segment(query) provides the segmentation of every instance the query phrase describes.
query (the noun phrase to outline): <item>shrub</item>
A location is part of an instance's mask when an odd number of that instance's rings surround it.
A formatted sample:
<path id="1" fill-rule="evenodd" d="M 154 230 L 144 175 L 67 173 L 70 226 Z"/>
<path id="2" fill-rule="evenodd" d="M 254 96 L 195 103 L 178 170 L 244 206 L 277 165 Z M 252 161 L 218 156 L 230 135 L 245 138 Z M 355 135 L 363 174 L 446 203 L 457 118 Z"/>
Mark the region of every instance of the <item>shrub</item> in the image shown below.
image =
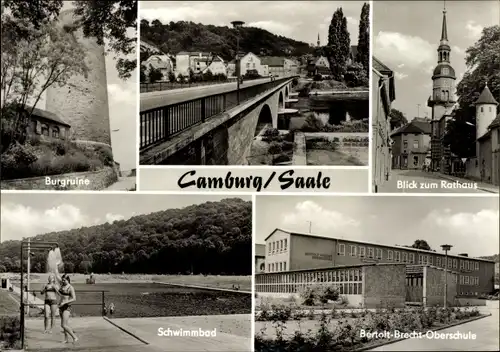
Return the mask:
<path id="1" fill-rule="evenodd" d="M 284 154 L 280 154 L 280 155 L 273 159 L 273 164 L 275 164 L 287 162 L 291 161 L 291 159 L 288 155 Z"/>
<path id="2" fill-rule="evenodd" d="M 266 129 L 263 133 L 263 136 L 268 137 L 272 137 L 279 136 L 279 130 L 274 128 L 268 128 L 270 129 Z"/>
<path id="3" fill-rule="evenodd" d="M 322 81 L 323 79 L 323 78 L 321 74 L 317 74 L 313 76 L 313 81 Z"/>
<path id="4" fill-rule="evenodd" d="M 109 147 L 99 146 L 95 148 L 95 151 L 99 158 L 103 163 L 106 166 L 113 166 L 114 162 L 114 161 L 111 149 Z"/>
<path id="5" fill-rule="evenodd" d="M 348 87 L 360 87 L 358 86 L 368 87 L 368 77 L 367 73 L 363 67 L 360 63 L 355 63 L 348 66 L 345 74 L 344 75 L 344 80 Z"/>
<path id="6" fill-rule="evenodd" d="M 268 148 L 268 153 L 273 155 L 282 153 L 283 150 L 282 147 L 281 143 L 276 142 L 272 142 Z"/>
<path id="7" fill-rule="evenodd" d="M 38 158 L 35 153 L 35 149 L 29 144 L 22 145 L 16 142 L 16 143 L 12 145 L 1 155 L 0 162 L 2 172 L 1 173 L 1 179 L 10 179 L 26 177 L 29 175 L 29 168 Z"/>
<path id="8" fill-rule="evenodd" d="M 7 316 L 0 316 L 0 349 L 20 349 L 20 330 L 20 321 L 19 317 Z"/>

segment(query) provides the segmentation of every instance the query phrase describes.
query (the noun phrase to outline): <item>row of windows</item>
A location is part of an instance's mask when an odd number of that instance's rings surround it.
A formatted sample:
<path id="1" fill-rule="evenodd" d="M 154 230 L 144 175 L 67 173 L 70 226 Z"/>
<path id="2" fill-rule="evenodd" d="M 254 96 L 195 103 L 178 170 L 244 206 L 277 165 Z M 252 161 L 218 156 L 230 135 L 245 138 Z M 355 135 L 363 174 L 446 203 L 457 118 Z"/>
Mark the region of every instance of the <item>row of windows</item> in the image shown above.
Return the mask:
<path id="1" fill-rule="evenodd" d="M 383 253 L 383 249 L 377 248 L 350 245 L 350 250 L 349 255 L 355 257 L 377 259 L 381 260 L 384 259 Z M 386 255 L 385 259 L 392 261 L 413 264 L 415 264 L 415 253 L 401 252 L 400 251 L 386 250 Z M 460 260 L 460 269 L 465 270 L 470 270 L 479 271 L 479 262 L 476 262 L 464 260 Z M 417 258 L 419 264 L 425 265 L 426 264 L 433 265 L 433 256 L 427 255 L 419 254 Z M 459 261 L 453 258 L 448 258 L 448 268 L 457 270 Z M 439 267 L 446 267 L 445 258 L 440 257 L 436 257 L 435 265 Z M 343 244 L 338 244 L 338 255 L 346 256 L 346 246 Z"/>
<path id="2" fill-rule="evenodd" d="M 297 293 L 307 285 L 305 284 L 256 284 L 256 292 L 265 293 Z M 356 283 L 350 282 L 352 283 L 342 283 L 337 285 L 340 295 L 355 294 L 362 294 L 362 282 Z"/>
<path id="3" fill-rule="evenodd" d="M 467 276 L 460 275 L 460 284 L 463 285 L 468 285 L 479 286 L 479 277 Z"/>
<path id="4" fill-rule="evenodd" d="M 417 140 L 413 140 L 413 147 L 414 149 L 418 149 L 419 147 L 419 141 Z M 403 148 L 406 149 L 408 148 L 408 142 L 409 141 L 405 140 L 403 142 Z"/>
<path id="5" fill-rule="evenodd" d="M 50 130 L 48 126 L 44 124 L 42 124 L 41 129 L 41 134 L 45 136 L 49 136 L 50 134 Z M 52 127 L 52 137 L 55 138 L 59 138 L 60 132 L 59 128 L 57 126 L 53 126 L 55 127 Z"/>
<path id="6" fill-rule="evenodd" d="M 286 268 L 286 262 L 280 262 L 278 263 L 272 263 L 268 264 L 268 272 L 273 272 L 284 271 L 288 270 Z"/>
<path id="7" fill-rule="evenodd" d="M 281 253 L 287 251 L 287 239 L 281 239 L 283 240 L 274 241 L 269 243 L 268 246 L 268 254 L 274 254 Z"/>
<path id="8" fill-rule="evenodd" d="M 256 276 L 256 284 L 298 283 L 311 283 L 315 282 L 320 283 L 328 283 L 349 282 L 356 281 L 354 282 L 362 281 L 362 269 L 336 269 L 334 270 L 309 272 L 303 273 L 291 273 L 276 275 Z"/>

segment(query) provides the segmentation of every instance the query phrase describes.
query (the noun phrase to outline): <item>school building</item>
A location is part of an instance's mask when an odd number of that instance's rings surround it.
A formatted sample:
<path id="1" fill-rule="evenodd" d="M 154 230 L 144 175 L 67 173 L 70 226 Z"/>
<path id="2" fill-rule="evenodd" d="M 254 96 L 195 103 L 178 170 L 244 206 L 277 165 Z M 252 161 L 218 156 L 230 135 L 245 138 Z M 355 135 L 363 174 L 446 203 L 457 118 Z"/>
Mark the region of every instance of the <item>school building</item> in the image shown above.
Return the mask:
<path id="1" fill-rule="evenodd" d="M 491 293 L 494 289 L 494 261 L 468 257 L 467 254 L 448 254 L 447 261 L 444 253 L 430 251 L 400 246 L 385 245 L 345 239 L 320 236 L 276 229 L 265 239 L 265 273 L 257 274 L 255 280 L 256 292 L 263 294 L 280 295 L 297 294 L 305 285 L 318 284 L 334 284 L 338 286 L 341 295 L 345 296 L 352 305 L 374 306 L 387 301 L 398 305 L 406 303 L 438 304 L 444 300 L 444 269 L 447 268 L 448 290 L 447 299 L 451 305 L 468 298 Z"/>

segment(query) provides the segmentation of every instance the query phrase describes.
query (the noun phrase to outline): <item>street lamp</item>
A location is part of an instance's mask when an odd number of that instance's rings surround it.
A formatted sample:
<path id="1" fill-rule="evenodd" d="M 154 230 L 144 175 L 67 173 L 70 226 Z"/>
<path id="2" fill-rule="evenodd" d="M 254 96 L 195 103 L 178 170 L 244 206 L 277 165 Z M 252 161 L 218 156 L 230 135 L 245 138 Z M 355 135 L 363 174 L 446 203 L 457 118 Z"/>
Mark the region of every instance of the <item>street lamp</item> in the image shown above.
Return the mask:
<path id="1" fill-rule="evenodd" d="M 239 32 L 237 35 L 237 42 L 236 61 L 237 81 L 237 102 L 239 106 L 240 100 L 240 69 L 239 48 Z M 237 30 L 243 26 L 244 22 L 242 21 L 232 21 L 231 23 L 236 30 Z"/>
<path id="2" fill-rule="evenodd" d="M 447 306 L 447 274 L 448 260 L 447 255 L 448 251 L 452 248 L 452 245 L 444 244 L 445 245 L 441 245 L 441 247 L 445 252 L 445 260 L 444 285 L 444 307 L 446 310 Z"/>

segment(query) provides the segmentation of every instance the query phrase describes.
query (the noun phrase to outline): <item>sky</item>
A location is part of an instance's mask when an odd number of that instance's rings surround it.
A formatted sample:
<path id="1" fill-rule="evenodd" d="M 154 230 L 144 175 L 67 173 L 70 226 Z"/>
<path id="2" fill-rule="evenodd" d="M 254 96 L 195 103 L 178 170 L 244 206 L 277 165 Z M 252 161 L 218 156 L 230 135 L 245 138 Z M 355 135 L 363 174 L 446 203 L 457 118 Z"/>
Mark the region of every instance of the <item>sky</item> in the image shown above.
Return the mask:
<path id="1" fill-rule="evenodd" d="M 1 222 L 0 241 L 15 240 L 20 240 L 24 237 L 29 237 L 54 231 L 60 231 L 112 222 L 116 220 L 126 220 L 136 215 L 147 214 L 172 208 L 182 208 L 192 205 L 212 201 L 218 201 L 228 198 L 240 198 L 246 201 L 250 201 L 252 196 L 202 195 L 162 195 L 140 194 L 80 194 L 54 193 L 49 196 L 46 194 L 2 193 L 1 212 Z"/>
<path id="2" fill-rule="evenodd" d="M 428 195 L 424 196 L 363 196 L 359 197 L 351 196 L 315 196 L 256 196 L 255 231 L 256 243 L 265 243 L 264 239 L 276 228 L 293 231 L 308 233 L 311 221 L 311 233 L 316 235 L 365 241 L 389 245 L 412 245 L 416 239 L 425 239 L 432 249 L 439 251 L 442 244 L 453 244 L 450 254 L 467 253 L 471 256 L 484 256 L 498 254 L 499 242 L 499 210 L 498 197 L 438 197 Z"/>
<path id="3" fill-rule="evenodd" d="M 378 1 L 373 2 L 373 53 L 378 59 L 395 72 L 396 84 L 396 99 L 392 107 L 403 112 L 409 121 L 416 117 L 432 117 L 431 111 L 427 106 L 427 100 L 432 92 L 432 72 L 437 64 L 437 48 L 441 37 L 443 1 Z M 452 66 L 457 73 L 457 85 L 466 70 L 465 59 L 465 51 L 480 38 L 483 27 L 487 27 L 500 24 L 500 0 L 474 0 L 472 1 L 446 1 L 448 38 L 452 50 L 450 56 Z M 421 104 L 420 109 L 416 104 Z"/>
<path id="4" fill-rule="evenodd" d="M 137 110 L 137 99 L 136 95 L 137 87 L 137 70 L 134 70 L 131 77 L 127 80 L 123 80 L 119 78 L 113 53 L 109 53 L 105 58 L 107 75 L 108 97 L 109 112 L 111 136 L 111 142 L 115 161 L 119 163 L 122 170 L 130 170 L 136 167 L 137 143 L 133 142 L 136 138 Z M 73 8 L 72 1 L 64 1 L 62 11 Z M 45 109 L 45 94 L 37 105 L 38 108 Z M 134 35 L 132 29 L 130 35 Z"/>
<path id="5" fill-rule="evenodd" d="M 321 45 L 325 45 L 328 37 L 328 29 L 333 13 L 338 7 L 342 7 L 343 12 L 347 19 L 351 40 L 351 45 L 357 45 L 359 19 L 364 1 L 295 1 L 291 2 L 283 1 L 210 1 L 203 2 L 199 1 L 170 1 L 166 2 L 158 1 L 140 1 L 140 18 L 151 21 L 157 19 L 164 23 L 180 21 L 190 21 L 207 25 L 230 26 L 232 21 L 240 20 L 245 22 L 245 26 L 265 29 L 274 34 L 316 45 L 319 32 Z"/>

